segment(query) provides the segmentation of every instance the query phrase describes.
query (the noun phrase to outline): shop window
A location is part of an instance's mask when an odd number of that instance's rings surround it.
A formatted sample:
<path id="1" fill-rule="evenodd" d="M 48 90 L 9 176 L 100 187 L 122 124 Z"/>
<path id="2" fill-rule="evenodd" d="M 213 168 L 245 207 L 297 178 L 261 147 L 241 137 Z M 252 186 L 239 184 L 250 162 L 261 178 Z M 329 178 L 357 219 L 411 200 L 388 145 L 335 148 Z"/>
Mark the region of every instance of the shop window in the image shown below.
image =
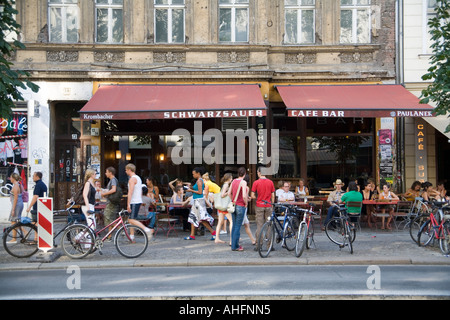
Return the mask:
<path id="1" fill-rule="evenodd" d="M 300 163 L 301 159 L 300 144 L 300 137 L 294 136 L 281 136 L 279 144 L 279 170 L 277 174 L 273 178 L 289 178 L 287 180 L 294 178 L 300 178 Z"/>
<path id="2" fill-rule="evenodd" d="M 79 34 L 78 35 L 80 13 L 78 5 L 78 0 L 48 0 L 49 34 L 49 38 L 50 42 L 65 43 L 74 43 L 78 42 Z"/>
<path id="3" fill-rule="evenodd" d="M 154 4 L 155 6 L 155 43 L 185 43 L 185 5 L 184 0 L 155 0 Z"/>
<path id="4" fill-rule="evenodd" d="M 285 0 L 285 37 L 284 42 L 287 44 L 301 44 L 314 43 L 315 39 L 314 37 L 315 31 L 315 0 Z"/>
<path id="5" fill-rule="evenodd" d="M 96 0 L 96 41 L 100 43 L 123 43 L 124 30 L 123 21 L 123 0 Z"/>
<path id="6" fill-rule="evenodd" d="M 373 167 L 373 136 L 316 136 L 307 138 L 307 151 L 306 155 L 307 165 L 307 172 L 308 178 L 313 178 L 316 182 L 318 187 L 326 188 L 334 186 L 331 183 L 338 178 L 345 180 L 347 186 L 349 179 L 367 178 L 373 175 L 372 169 Z"/>
<path id="7" fill-rule="evenodd" d="M 371 43 L 371 19 L 370 0 L 341 0 L 341 15 L 340 42 L 344 44 L 349 43 Z"/>
<path id="8" fill-rule="evenodd" d="M 249 36 L 249 0 L 219 0 L 219 42 L 248 42 Z"/>

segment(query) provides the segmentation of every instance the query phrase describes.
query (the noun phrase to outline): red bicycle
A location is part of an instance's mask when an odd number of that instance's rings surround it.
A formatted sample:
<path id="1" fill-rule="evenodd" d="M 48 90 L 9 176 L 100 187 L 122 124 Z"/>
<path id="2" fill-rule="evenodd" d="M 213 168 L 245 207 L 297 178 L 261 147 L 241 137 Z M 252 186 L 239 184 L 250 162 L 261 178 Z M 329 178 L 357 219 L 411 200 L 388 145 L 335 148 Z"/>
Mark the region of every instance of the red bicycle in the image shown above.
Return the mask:
<path id="1" fill-rule="evenodd" d="M 62 247 L 66 255 L 72 258 L 79 259 L 98 249 L 101 255 L 101 250 L 104 244 L 116 229 L 117 231 L 114 237 L 114 243 L 118 252 L 125 257 L 130 258 L 136 258 L 143 254 L 147 248 L 148 244 L 148 239 L 146 234 L 142 228 L 127 223 L 129 213 L 125 210 L 121 210 L 117 219 L 103 228 L 93 231 L 94 223 L 89 226 L 79 224 L 75 224 L 66 229 L 62 241 Z M 102 238 L 98 235 L 110 227 L 112 228 Z"/>
<path id="2" fill-rule="evenodd" d="M 450 211 L 450 207 L 448 203 L 444 202 L 440 202 L 434 201 L 432 204 L 432 210 L 430 214 L 429 219 L 422 225 L 418 234 L 417 241 L 419 246 L 426 246 L 430 244 L 434 239 L 438 239 L 440 244 L 440 248 L 442 252 L 446 255 L 450 253 L 450 216 L 445 214 L 444 211 Z"/>

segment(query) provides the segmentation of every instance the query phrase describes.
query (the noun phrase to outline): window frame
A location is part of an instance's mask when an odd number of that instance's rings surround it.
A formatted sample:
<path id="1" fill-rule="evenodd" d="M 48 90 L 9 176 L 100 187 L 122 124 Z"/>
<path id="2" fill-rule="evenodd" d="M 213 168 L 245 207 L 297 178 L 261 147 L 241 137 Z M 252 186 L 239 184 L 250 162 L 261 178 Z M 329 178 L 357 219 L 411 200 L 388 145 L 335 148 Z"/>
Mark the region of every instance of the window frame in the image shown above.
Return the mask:
<path id="1" fill-rule="evenodd" d="M 95 43 L 116 44 L 120 44 L 124 43 L 124 34 L 125 30 L 123 21 L 124 15 L 124 5 L 123 0 L 121 5 L 111 3 L 114 0 L 108 0 L 108 4 L 100 4 L 95 0 L 94 6 L 95 6 Z M 108 36 L 106 41 L 98 42 L 98 9 L 108 9 L 108 25 L 107 23 L 108 30 Z M 113 42 L 113 31 L 114 27 L 112 23 L 113 11 L 118 9 L 122 10 L 122 38 L 120 42 Z"/>
<path id="2" fill-rule="evenodd" d="M 221 4 L 219 0 L 218 3 L 218 10 L 217 14 L 218 18 L 218 43 L 249 43 L 250 35 L 250 0 L 245 3 L 236 3 L 237 0 L 229 0 L 232 2 L 229 4 Z M 220 13 L 221 9 L 231 9 L 231 40 L 220 41 Z M 247 13 L 247 29 L 246 40 L 242 41 L 236 41 L 236 9 L 246 9 Z"/>
<path id="3" fill-rule="evenodd" d="M 285 0 L 284 1 L 284 26 L 285 34 L 283 39 L 283 43 L 287 45 L 302 45 L 315 44 L 316 40 L 316 0 L 313 5 L 305 5 L 301 4 L 301 0 L 297 0 L 297 5 L 288 5 Z M 287 18 L 286 19 L 287 10 L 297 10 L 297 38 L 295 42 L 287 42 L 287 34 L 286 30 L 287 30 L 286 26 Z M 311 9 L 313 12 L 313 23 L 312 27 L 313 29 L 313 38 L 311 42 L 302 41 L 302 19 L 304 11 L 310 11 Z"/>
<path id="4" fill-rule="evenodd" d="M 352 0 L 352 5 L 342 5 L 342 1 L 340 4 L 340 10 L 341 22 L 339 28 L 342 31 L 342 11 L 347 10 L 352 12 L 352 42 L 342 42 L 342 34 L 340 31 L 339 40 L 339 44 L 370 44 L 372 41 L 372 25 L 371 21 L 372 17 L 371 10 L 371 1 L 369 0 L 369 4 L 361 4 L 356 3 L 360 0 Z M 368 42 L 359 42 L 358 39 L 358 32 L 357 34 L 358 26 L 358 18 L 357 11 L 365 8 L 368 14 L 367 30 L 368 36 Z"/>
<path id="5" fill-rule="evenodd" d="M 54 43 L 77 43 L 80 39 L 80 35 L 79 31 L 80 27 L 80 11 L 78 1 L 75 3 L 71 3 L 65 2 L 68 0 L 60 0 L 61 3 L 51 3 L 50 0 L 47 0 L 48 14 L 48 36 L 49 42 Z M 72 42 L 73 41 L 68 41 L 67 36 L 67 9 L 71 7 L 75 8 L 78 14 L 76 24 L 77 22 L 77 37 L 76 41 Z M 57 41 L 52 39 L 51 16 L 52 8 L 61 8 L 61 41 Z"/>
<path id="6" fill-rule="evenodd" d="M 156 4 L 156 0 L 153 0 L 154 9 L 153 7 L 154 15 L 153 23 L 154 31 L 154 42 L 160 44 L 184 44 L 186 41 L 186 0 L 183 0 L 183 4 L 173 4 L 172 1 L 174 0 L 168 0 L 168 4 Z M 167 34 L 167 42 L 157 42 L 157 36 L 156 15 L 156 9 L 168 9 Z M 173 9 L 183 9 L 184 14 L 183 15 L 183 42 L 173 42 Z"/>

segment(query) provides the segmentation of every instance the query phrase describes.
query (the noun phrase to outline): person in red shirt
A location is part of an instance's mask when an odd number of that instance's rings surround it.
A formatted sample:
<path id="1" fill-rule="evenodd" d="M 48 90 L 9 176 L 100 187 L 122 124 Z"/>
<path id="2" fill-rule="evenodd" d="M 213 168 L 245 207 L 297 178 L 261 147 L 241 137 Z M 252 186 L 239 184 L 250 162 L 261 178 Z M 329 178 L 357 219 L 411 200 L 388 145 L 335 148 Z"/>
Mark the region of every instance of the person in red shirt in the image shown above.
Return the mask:
<path id="1" fill-rule="evenodd" d="M 261 174 L 261 167 L 258 167 L 257 173 L 258 179 L 253 184 L 251 194 L 251 198 L 256 200 L 256 208 L 255 210 L 257 227 L 256 234 L 256 240 L 257 244 L 254 250 L 258 250 L 259 246 L 259 235 L 262 227 L 264 223 L 272 213 L 272 205 L 264 203 L 263 201 L 268 201 L 273 203 L 275 200 L 275 189 L 274 185 L 272 181 Z"/>
<path id="2" fill-rule="evenodd" d="M 244 179 L 246 174 L 246 170 L 243 166 L 238 169 L 238 179 L 233 180 L 231 185 L 230 196 L 231 200 L 235 203 L 235 211 L 232 215 L 233 224 L 232 228 L 231 237 L 231 247 L 232 251 L 243 251 L 243 247 L 239 245 L 240 235 L 240 229 L 243 223 L 248 201 L 247 183 Z"/>

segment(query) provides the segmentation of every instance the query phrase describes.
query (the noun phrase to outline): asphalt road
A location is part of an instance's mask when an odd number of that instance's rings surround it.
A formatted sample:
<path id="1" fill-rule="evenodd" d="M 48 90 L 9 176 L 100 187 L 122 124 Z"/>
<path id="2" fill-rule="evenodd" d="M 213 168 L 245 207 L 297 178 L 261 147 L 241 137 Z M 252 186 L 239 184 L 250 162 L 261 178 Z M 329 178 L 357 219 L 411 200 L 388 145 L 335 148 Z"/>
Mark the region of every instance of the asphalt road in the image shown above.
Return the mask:
<path id="1" fill-rule="evenodd" d="M 208 299 L 221 297 L 269 299 L 286 298 L 291 299 L 330 298 L 404 298 L 450 298 L 450 266 L 395 265 L 391 266 L 316 266 L 312 265 L 284 266 L 171 267 L 98 269 L 92 268 L 81 269 L 75 266 L 64 269 L 0 271 L 0 299 L 105 299 L 138 298 L 169 299 L 198 297 Z"/>

